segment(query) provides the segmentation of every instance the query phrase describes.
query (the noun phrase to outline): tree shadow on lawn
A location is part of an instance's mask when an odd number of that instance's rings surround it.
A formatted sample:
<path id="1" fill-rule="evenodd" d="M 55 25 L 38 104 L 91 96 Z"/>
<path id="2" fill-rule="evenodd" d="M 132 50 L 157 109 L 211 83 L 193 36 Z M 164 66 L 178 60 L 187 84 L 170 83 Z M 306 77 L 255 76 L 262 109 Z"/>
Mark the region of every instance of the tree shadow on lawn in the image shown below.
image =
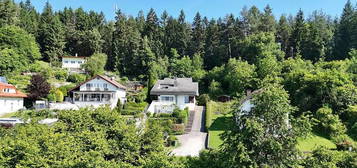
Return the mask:
<path id="1" fill-rule="evenodd" d="M 216 118 L 212 124 L 211 125 L 209 129 L 211 131 L 224 131 L 230 128 L 233 123 L 233 118 L 232 116 L 226 117 L 228 116 L 221 116 L 217 118 Z"/>

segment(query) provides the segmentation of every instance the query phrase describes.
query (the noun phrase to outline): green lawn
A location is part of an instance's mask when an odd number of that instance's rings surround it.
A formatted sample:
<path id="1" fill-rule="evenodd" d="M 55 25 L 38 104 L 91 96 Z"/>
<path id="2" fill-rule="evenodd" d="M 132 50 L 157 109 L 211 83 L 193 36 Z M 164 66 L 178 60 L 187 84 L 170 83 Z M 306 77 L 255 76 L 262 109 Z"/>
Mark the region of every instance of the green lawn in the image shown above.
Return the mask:
<path id="1" fill-rule="evenodd" d="M 12 113 L 5 114 L 0 116 L 0 118 L 9 118 L 16 115 L 16 112 Z"/>
<path id="2" fill-rule="evenodd" d="M 227 115 L 227 112 L 229 112 L 230 106 L 232 103 L 223 103 L 211 102 L 214 104 L 212 110 L 212 123 L 211 125 L 208 129 L 209 138 L 209 142 L 208 147 L 210 148 L 217 149 L 223 142 L 220 136 L 224 131 L 228 129 L 230 124 L 232 121 L 232 114 L 228 113 Z M 222 114 L 222 110 L 224 114 L 226 115 Z"/>
<path id="3" fill-rule="evenodd" d="M 297 149 L 304 152 L 309 152 L 315 149 L 320 146 L 323 146 L 330 149 L 336 148 L 336 146 L 333 142 L 326 138 L 322 136 L 315 133 L 312 133 L 311 135 L 306 138 L 299 138 L 298 141 Z"/>

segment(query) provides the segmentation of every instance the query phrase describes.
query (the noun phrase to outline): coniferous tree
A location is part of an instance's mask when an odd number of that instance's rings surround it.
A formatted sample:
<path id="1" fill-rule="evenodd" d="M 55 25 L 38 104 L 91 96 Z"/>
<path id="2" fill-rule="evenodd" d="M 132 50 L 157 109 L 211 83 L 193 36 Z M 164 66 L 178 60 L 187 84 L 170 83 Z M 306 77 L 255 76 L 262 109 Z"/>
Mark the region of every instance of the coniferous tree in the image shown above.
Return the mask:
<path id="1" fill-rule="evenodd" d="M 274 15 L 273 15 L 271 7 L 268 4 L 264 9 L 264 13 L 262 14 L 260 23 L 259 30 L 265 32 L 275 32 L 276 30 L 276 23 Z"/>
<path id="2" fill-rule="evenodd" d="M 246 29 L 247 35 L 257 33 L 259 30 L 260 23 L 261 17 L 261 13 L 259 9 L 255 6 L 253 6 L 248 10 L 243 8 L 243 11 L 241 12 L 242 18 L 245 23 L 245 27 Z"/>
<path id="3" fill-rule="evenodd" d="M 26 0 L 26 2 L 20 2 L 20 7 L 19 22 L 19 26 L 28 32 L 32 34 L 33 34 L 36 38 L 38 34 L 39 20 L 39 15 L 36 11 L 34 7 L 31 3 L 30 0 Z"/>
<path id="4" fill-rule="evenodd" d="M 301 54 L 304 59 L 313 61 L 314 62 L 325 59 L 327 54 L 331 51 L 331 44 L 333 33 L 332 25 L 331 21 L 324 13 L 316 11 L 314 11 L 312 15 L 310 17 L 307 22 L 308 26 L 306 30 L 306 33 L 303 42 L 301 46 Z"/>
<path id="5" fill-rule="evenodd" d="M 289 39 L 291 31 L 291 26 L 289 24 L 287 19 L 285 15 L 282 15 L 279 20 L 279 22 L 277 26 L 277 42 L 280 44 L 281 50 L 285 52 L 285 55 L 288 55 L 290 51 L 289 48 Z"/>
<path id="6" fill-rule="evenodd" d="M 194 20 L 192 26 L 192 37 L 190 46 L 191 47 L 190 54 L 191 55 L 193 55 L 195 53 L 202 53 L 204 49 L 204 42 L 205 32 L 203 22 L 201 16 L 199 12 L 197 12 L 194 18 Z"/>
<path id="7" fill-rule="evenodd" d="M 41 16 L 38 41 L 40 45 L 41 49 L 41 53 L 43 54 L 43 59 L 48 62 L 55 63 L 59 61 L 59 57 L 63 56 L 63 50 L 65 45 L 64 36 L 64 31 L 63 26 L 57 15 L 56 17 L 53 13 L 51 5 L 47 2 Z"/>
<path id="8" fill-rule="evenodd" d="M 352 28 L 351 26 L 353 25 L 352 20 L 354 10 L 350 1 L 351 0 L 348 0 L 343 10 L 343 12 L 339 22 L 337 26 L 337 29 L 335 33 L 335 41 L 333 58 L 330 58 L 336 60 L 341 60 L 347 58 L 348 58 L 348 53 L 352 48 Z"/>
<path id="9" fill-rule="evenodd" d="M 300 9 L 297 14 L 294 20 L 294 24 L 292 28 L 292 33 L 289 40 L 289 46 L 288 50 L 290 50 L 288 56 L 290 57 L 294 57 L 300 54 L 301 52 L 301 46 L 305 36 L 306 31 L 304 15 L 302 10 Z"/>
<path id="10" fill-rule="evenodd" d="M 204 61 L 205 69 L 207 69 L 209 70 L 218 65 L 222 62 L 222 59 L 219 54 L 219 47 L 220 43 L 219 34 L 219 28 L 215 20 L 213 18 L 209 23 L 209 24 L 206 31 L 207 32 L 205 44 L 205 50 Z"/>
<path id="11" fill-rule="evenodd" d="M 19 15 L 19 10 L 17 6 L 13 0 L 0 0 L 0 26 L 10 25 L 14 25 L 18 23 Z"/>
<path id="12" fill-rule="evenodd" d="M 188 54 L 188 48 L 190 40 L 191 40 L 190 35 L 190 30 L 191 32 L 189 25 L 187 24 L 185 18 L 186 20 L 185 14 L 183 10 L 181 10 L 179 15 L 178 20 L 179 25 L 178 26 L 177 41 L 178 47 L 176 47 L 180 55 L 184 55 Z"/>

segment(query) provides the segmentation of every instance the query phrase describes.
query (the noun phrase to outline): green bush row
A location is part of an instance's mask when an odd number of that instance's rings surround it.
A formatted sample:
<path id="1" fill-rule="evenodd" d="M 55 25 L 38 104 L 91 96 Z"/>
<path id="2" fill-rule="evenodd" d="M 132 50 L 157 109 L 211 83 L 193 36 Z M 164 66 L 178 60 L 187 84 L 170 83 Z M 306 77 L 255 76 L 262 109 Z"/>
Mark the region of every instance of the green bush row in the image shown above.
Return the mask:
<path id="1" fill-rule="evenodd" d="M 123 109 L 120 110 L 120 113 L 123 115 L 136 115 L 143 112 L 144 111 L 146 106 L 147 106 L 147 103 L 146 102 L 138 103 L 132 102 L 128 102 L 124 105 Z"/>
<path id="2" fill-rule="evenodd" d="M 212 123 L 213 107 L 212 101 L 210 101 L 206 103 L 206 108 L 205 123 L 205 128 L 207 132 L 210 127 Z"/>

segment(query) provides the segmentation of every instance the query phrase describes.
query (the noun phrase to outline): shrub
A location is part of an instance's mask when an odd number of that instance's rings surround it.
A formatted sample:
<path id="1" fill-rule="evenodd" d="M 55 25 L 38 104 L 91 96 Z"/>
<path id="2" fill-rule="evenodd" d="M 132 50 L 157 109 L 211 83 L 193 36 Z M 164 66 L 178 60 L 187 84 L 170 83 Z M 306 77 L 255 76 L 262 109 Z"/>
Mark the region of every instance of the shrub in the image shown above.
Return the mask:
<path id="1" fill-rule="evenodd" d="M 146 106 L 147 106 L 147 103 L 145 102 L 140 103 L 130 102 L 126 102 L 128 103 L 124 104 L 124 108 L 120 111 L 122 115 L 136 115 L 143 112 L 144 111 Z"/>
<path id="2" fill-rule="evenodd" d="M 167 145 L 168 146 L 176 146 L 176 141 L 178 140 L 176 136 L 169 136 L 167 139 L 167 143 L 166 141 Z"/>
<path id="3" fill-rule="evenodd" d="M 57 80 L 66 81 L 68 77 L 68 72 L 66 70 L 60 69 L 56 69 L 55 73 L 54 71 L 54 76 Z"/>
<path id="4" fill-rule="evenodd" d="M 183 109 L 185 110 L 180 110 L 180 109 L 176 107 L 173 111 L 172 116 L 176 118 L 177 118 L 177 123 L 178 123 L 182 124 L 181 123 L 187 124 L 189 112 L 188 114 L 188 108 Z"/>
<path id="5" fill-rule="evenodd" d="M 185 125 L 183 124 L 172 124 L 172 130 L 173 132 L 172 133 L 176 135 L 183 134 L 185 130 Z"/>
<path id="6" fill-rule="evenodd" d="M 169 113 L 159 113 L 161 114 L 157 114 L 156 117 L 167 118 L 174 116 L 173 115 Z"/>
<path id="7" fill-rule="evenodd" d="M 74 73 L 72 74 L 70 74 L 67 79 L 68 82 L 76 83 L 80 83 L 85 81 L 86 80 L 86 76 L 82 74 L 78 74 Z"/>
<path id="8" fill-rule="evenodd" d="M 75 85 L 73 84 L 67 84 L 69 85 L 65 85 L 58 88 L 58 90 L 60 90 L 63 94 L 64 97 L 68 95 L 69 94 L 67 94 L 69 90 L 75 87 Z"/>
<path id="9" fill-rule="evenodd" d="M 354 144 L 352 143 L 354 143 L 352 139 L 346 135 L 340 135 L 332 138 L 333 141 L 336 145 L 338 150 L 348 150 L 349 148 L 354 146 Z"/>
<path id="10" fill-rule="evenodd" d="M 346 130 L 346 128 L 340 120 L 338 116 L 339 115 L 335 115 L 332 113 L 332 109 L 328 107 L 323 107 L 319 109 L 318 109 L 316 113 L 316 119 L 317 119 L 319 123 L 318 125 L 320 130 L 327 133 L 330 137 L 330 138 L 339 136 L 345 134 Z"/>
<path id="11" fill-rule="evenodd" d="M 49 102 L 55 102 L 56 100 L 56 95 L 52 93 L 48 94 L 47 98 Z"/>
<path id="12" fill-rule="evenodd" d="M 197 96 L 197 101 L 198 105 L 204 106 L 208 105 L 207 104 L 210 100 L 210 98 L 208 94 L 204 94 L 200 95 L 198 98 Z"/>
<path id="13" fill-rule="evenodd" d="M 349 126 L 353 126 L 357 121 L 357 105 L 353 105 L 355 106 L 349 106 L 345 112 L 347 118 L 348 124 Z"/>
<path id="14" fill-rule="evenodd" d="M 206 104 L 206 108 L 205 123 L 205 128 L 207 132 L 210 127 L 212 123 L 212 114 L 213 116 L 212 112 L 213 114 L 212 106 L 212 102 L 210 101 Z"/>
<path id="15" fill-rule="evenodd" d="M 49 64 L 49 63 L 42 61 L 35 61 L 35 63 L 31 64 L 29 69 L 30 69 L 31 72 L 34 72 L 39 73 L 47 79 L 48 79 L 53 76 L 53 71 L 50 65 Z"/>
<path id="16" fill-rule="evenodd" d="M 349 133 L 352 138 L 356 140 L 357 140 L 357 122 L 355 123 L 354 124 L 349 130 Z"/>
<path id="17" fill-rule="evenodd" d="M 56 101 L 59 102 L 63 102 L 64 98 L 64 97 L 63 93 L 59 90 L 57 90 L 55 91 Z"/>

